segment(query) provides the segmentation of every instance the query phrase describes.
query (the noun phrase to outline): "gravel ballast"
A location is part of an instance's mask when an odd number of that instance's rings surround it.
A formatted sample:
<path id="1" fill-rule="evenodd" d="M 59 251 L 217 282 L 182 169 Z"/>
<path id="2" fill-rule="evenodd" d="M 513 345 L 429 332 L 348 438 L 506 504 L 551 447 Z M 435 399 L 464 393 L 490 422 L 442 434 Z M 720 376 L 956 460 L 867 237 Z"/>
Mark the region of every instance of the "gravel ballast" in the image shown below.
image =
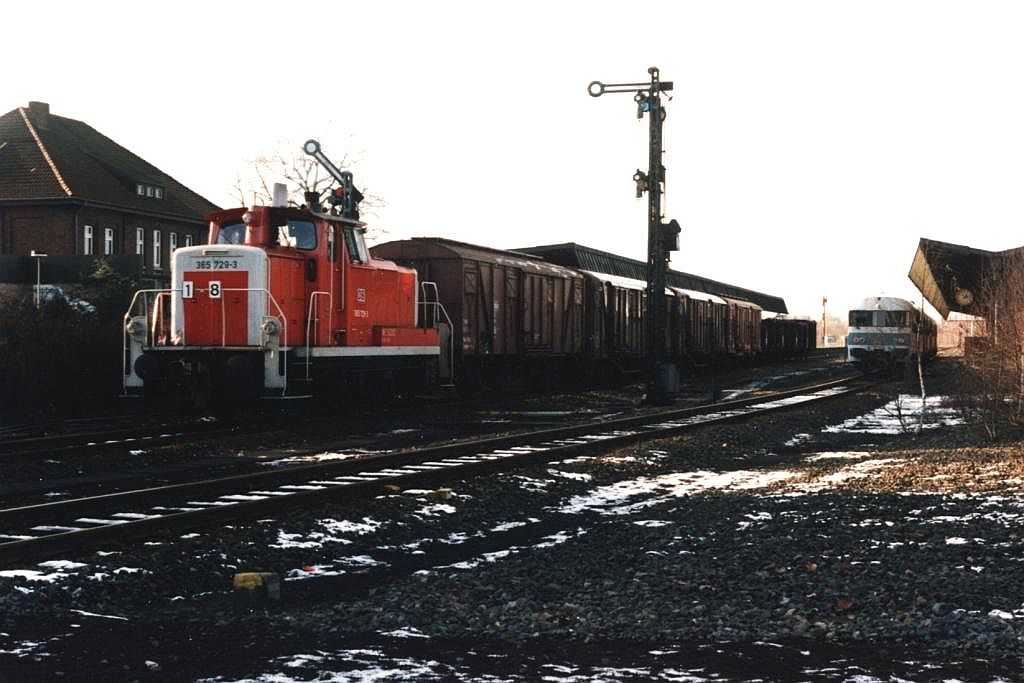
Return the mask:
<path id="1" fill-rule="evenodd" d="M 1024 659 L 1024 526 L 1024 452 L 1017 441 L 989 442 L 970 425 L 950 424 L 889 434 L 863 431 L 852 420 L 890 404 L 882 414 L 894 417 L 891 389 L 884 389 L 619 451 L 445 484 L 447 491 L 406 491 L 369 500 L 345 501 L 258 522 L 139 546 L 0 574 L 0 669 L 12 680 L 92 679 L 133 680 L 246 679 L 282 672 L 294 680 L 358 680 L 358 671 L 391 671 L 394 678 L 565 677 L 674 680 L 671 671 L 699 671 L 697 680 L 842 680 L 854 671 L 877 678 L 1015 680 Z M 283 578 L 280 601 L 230 587 L 239 571 L 271 572 Z M 912 400 L 904 398 L 899 409 L 910 413 Z"/>

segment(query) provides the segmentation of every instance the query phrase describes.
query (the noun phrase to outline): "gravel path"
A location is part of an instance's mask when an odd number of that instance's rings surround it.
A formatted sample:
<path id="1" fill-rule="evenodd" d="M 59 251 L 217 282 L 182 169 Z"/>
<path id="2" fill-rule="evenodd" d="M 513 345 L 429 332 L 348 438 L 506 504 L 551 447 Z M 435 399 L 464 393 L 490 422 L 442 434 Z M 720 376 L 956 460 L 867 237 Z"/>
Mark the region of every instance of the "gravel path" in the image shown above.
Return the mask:
<path id="1" fill-rule="evenodd" d="M 0 572 L 0 668 L 13 680 L 85 679 L 146 680 L 237 679 L 285 671 L 294 680 L 358 680 L 370 670 L 393 672 L 382 678 L 497 679 L 548 676 L 558 680 L 680 680 L 684 670 L 695 680 L 845 680 L 858 670 L 870 680 L 1019 679 L 1024 661 L 1024 450 L 1017 441 L 989 444 L 970 426 L 950 424 L 892 434 L 865 431 L 897 413 L 887 392 L 859 396 L 610 454 L 451 483 L 448 491 L 414 492 L 332 505 L 214 534 L 166 539 L 115 554 L 78 558 L 81 566 L 55 564 L 30 568 L 43 574 Z M 237 571 L 268 571 L 284 579 L 279 602 L 230 589 Z M 903 398 L 899 411 L 910 412 L 913 400 Z"/>

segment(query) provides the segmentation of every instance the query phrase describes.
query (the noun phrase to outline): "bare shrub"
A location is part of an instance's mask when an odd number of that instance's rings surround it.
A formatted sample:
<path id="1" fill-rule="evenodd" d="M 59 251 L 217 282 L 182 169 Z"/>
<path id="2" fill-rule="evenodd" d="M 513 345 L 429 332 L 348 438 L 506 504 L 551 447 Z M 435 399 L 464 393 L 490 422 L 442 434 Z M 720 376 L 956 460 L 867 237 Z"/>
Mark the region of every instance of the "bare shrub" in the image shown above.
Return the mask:
<path id="1" fill-rule="evenodd" d="M 65 286 L 66 293 L 94 305 L 88 313 L 75 308 L 62 298 L 45 301 L 37 308 L 31 296 L 0 298 L 0 384 L 4 389 L 0 394 L 0 412 L 10 415 L 28 416 L 48 419 L 76 413 L 90 412 L 113 402 L 120 392 L 122 368 L 121 332 L 122 318 L 135 284 L 127 277 L 113 272 L 106 263 L 98 262 L 82 284 Z"/>
<path id="2" fill-rule="evenodd" d="M 1024 296 L 1024 251 L 1004 252 L 992 261 L 982 279 L 981 291 L 976 294 L 974 308 L 985 318 L 988 335 L 984 340 L 974 340 L 965 353 L 964 363 L 960 373 L 956 403 L 968 420 L 983 427 L 990 439 L 997 439 L 1008 428 L 1018 428 L 1024 425 Z"/>

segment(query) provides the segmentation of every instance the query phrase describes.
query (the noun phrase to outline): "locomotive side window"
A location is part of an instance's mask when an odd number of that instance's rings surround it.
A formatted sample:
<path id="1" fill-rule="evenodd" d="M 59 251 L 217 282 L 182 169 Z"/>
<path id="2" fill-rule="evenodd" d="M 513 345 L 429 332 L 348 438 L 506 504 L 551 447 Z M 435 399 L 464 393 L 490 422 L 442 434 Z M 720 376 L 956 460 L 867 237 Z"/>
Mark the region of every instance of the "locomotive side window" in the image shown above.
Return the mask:
<path id="1" fill-rule="evenodd" d="M 283 246 L 289 246 L 303 250 L 311 250 L 315 249 L 317 244 L 315 227 L 313 223 L 309 221 L 297 220 L 289 220 L 286 225 L 278 227 L 279 237 L 279 243 Z"/>
<path id="2" fill-rule="evenodd" d="M 369 258 L 368 251 L 364 239 L 362 231 L 351 227 L 343 227 L 345 241 L 351 263 L 369 263 Z"/>
<path id="3" fill-rule="evenodd" d="M 240 222 L 228 223 L 222 225 L 218 233 L 217 240 L 217 244 L 243 244 L 245 235 L 245 225 Z"/>

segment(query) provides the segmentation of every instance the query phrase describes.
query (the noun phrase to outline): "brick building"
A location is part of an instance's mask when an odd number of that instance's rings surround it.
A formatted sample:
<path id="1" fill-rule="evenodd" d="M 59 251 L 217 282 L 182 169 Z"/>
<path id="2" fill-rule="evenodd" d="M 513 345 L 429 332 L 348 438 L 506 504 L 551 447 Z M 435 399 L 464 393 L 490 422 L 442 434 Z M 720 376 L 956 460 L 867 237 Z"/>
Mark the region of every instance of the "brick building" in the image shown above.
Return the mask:
<path id="1" fill-rule="evenodd" d="M 32 102 L 0 116 L 0 283 L 33 283 L 37 265 L 30 252 L 45 253 L 46 282 L 73 282 L 92 269 L 97 258 L 108 258 L 117 270 L 135 275 L 146 285 L 164 285 L 169 277 L 169 253 L 179 246 L 202 243 L 206 240 L 207 224 L 202 216 L 218 207 L 83 122 L 51 114 L 47 103 Z"/>

